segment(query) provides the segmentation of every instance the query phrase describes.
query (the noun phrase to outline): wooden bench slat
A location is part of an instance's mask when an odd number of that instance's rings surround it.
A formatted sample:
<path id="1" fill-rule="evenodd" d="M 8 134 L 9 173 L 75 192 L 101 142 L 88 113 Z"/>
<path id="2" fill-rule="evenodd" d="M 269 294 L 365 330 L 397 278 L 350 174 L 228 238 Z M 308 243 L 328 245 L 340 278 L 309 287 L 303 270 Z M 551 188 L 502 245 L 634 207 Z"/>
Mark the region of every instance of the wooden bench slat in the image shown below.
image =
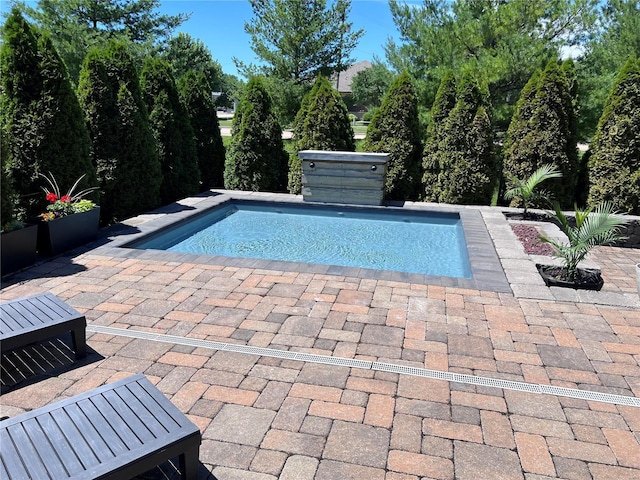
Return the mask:
<path id="1" fill-rule="evenodd" d="M 70 318 L 74 315 L 71 315 L 65 306 L 53 301 L 53 298 L 47 295 L 44 295 L 33 298 L 31 312 L 39 312 L 41 316 L 40 318 L 47 318 L 51 321 L 56 322 L 65 320 Z"/>
<path id="2" fill-rule="evenodd" d="M 0 444 L 2 447 L 2 453 L 3 461 L 0 463 L 3 467 L 3 469 L 8 469 L 7 474 L 0 477 L 0 478 L 12 480 L 20 480 L 25 478 L 29 478 L 26 470 L 18 452 L 16 451 L 15 446 L 7 430 L 2 430 L 0 433 Z"/>
<path id="3" fill-rule="evenodd" d="M 121 437 L 122 432 L 115 432 L 112 427 L 105 419 L 102 415 L 108 416 L 115 414 L 109 409 L 103 410 L 105 402 L 100 402 L 100 396 L 78 402 L 78 405 L 102 438 L 111 451 L 116 456 L 126 453 L 130 449 L 126 442 Z M 125 424 L 125 430 L 128 430 Z"/>
<path id="4" fill-rule="evenodd" d="M 23 328 L 31 328 L 35 327 L 37 328 L 46 322 L 50 322 L 54 320 L 47 315 L 44 318 L 36 315 L 42 313 L 38 310 L 33 308 L 32 299 L 26 299 L 23 303 L 17 302 L 10 305 L 9 306 L 13 319 L 24 324 Z"/>
<path id="5" fill-rule="evenodd" d="M 103 393 L 103 397 L 115 411 L 119 417 L 127 426 L 136 440 L 144 444 L 151 442 L 159 438 L 151 432 L 141 420 L 135 411 L 132 410 L 130 406 L 125 403 L 120 396 L 113 391 Z M 114 419 L 109 418 L 110 423 L 114 421 Z M 132 449 L 136 447 L 133 445 Z"/>
<path id="6" fill-rule="evenodd" d="M 153 409 L 153 415 L 167 432 L 169 433 L 185 426 L 183 418 L 186 418 L 173 404 L 163 401 L 164 396 L 154 386 L 152 390 L 146 388 L 139 383 L 129 385 L 130 391 L 139 398 L 147 398 L 147 409 Z M 172 407 L 169 411 L 166 407 Z"/>
<path id="7" fill-rule="evenodd" d="M 58 420 L 59 416 L 54 415 L 54 413 L 62 413 L 67 420 L 70 419 L 60 410 L 42 416 L 38 418 L 43 430 L 47 432 L 49 439 L 59 458 L 64 459 L 64 464 L 65 468 L 69 473 L 69 475 L 76 475 L 84 471 L 84 467 L 82 462 L 82 458 L 78 451 L 84 442 L 77 443 L 71 446 L 68 436 L 64 434 L 63 425 L 68 425 L 68 423 L 62 422 L 62 426 Z M 91 449 L 84 449 L 84 453 L 88 450 L 91 455 Z"/>
<path id="8" fill-rule="evenodd" d="M 18 331 L 25 328 L 30 328 L 33 326 L 32 323 L 27 320 L 23 314 L 16 310 L 13 305 L 3 305 L 2 310 L 3 324 L 7 326 L 7 330 L 2 330 L 2 335 L 8 335 L 15 331 Z"/>
<path id="9" fill-rule="evenodd" d="M 31 476 L 27 476 L 26 478 L 36 478 L 40 480 L 57 480 L 56 478 L 52 479 L 40 460 L 38 455 L 22 424 L 18 424 L 8 428 L 8 433 L 9 435 L 16 445 L 19 445 L 19 454 L 26 469 Z"/>
<path id="10" fill-rule="evenodd" d="M 138 437 L 127 422 L 121 416 L 121 412 L 117 411 L 107 400 L 104 396 L 104 394 L 102 394 L 92 399 L 94 404 L 103 416 L 104 422 L 102 425 L 107 426 L 113 430 L 124 444 L 127 450 L 132 450 L 137 448 L 144 443 Z"/>
<path id="11" fill-rule="evenodd" d="M 51 417 L 56 423 L 62 437 L 78 460 L 78 467 L 77 471 L 72 468 L 69 469 L 71 475 L 79 474 L 85 470 L 87 465 L 98 463 L 98 459 L 95 453 L 87 443 L 82 432 L 78 428 L 76 424 L 70 417 L 66 409 L 57 409 L 51 412 Z"/>
<path id="12" fill-rule="evenodd" d="M 121 389 L 118 393 L 120 396 L 122 401 L 135 411 L 139 419 L 155 438 L 159 438 L 170 432 L 164 426 L 161 419 L 155 413 L 157 412 L 152 413 L 146 405 L 147 402 L 141 402 L 139 392 L 134 393 L 129 385 L 127 389 Z M 131 385 L 136 386 L 137 384 Z"/>
<path id="13" fill-rule="evenodd" d="M 50 437 L 43 430 L 40 423 L 41 417 L 37 418 L 32 418 L 22 423 L 26 433 L 28 436 L 34 449 L 37 453 L 37 459 L 33 461 L 40 461 L 49 474 L 54 479 L 61 479 L 69 477 L 68 472 L 62 462 L 56 449 L 56 445 Z"/>
<path id="14" fill-rule="evenodd" d="M 116 445 L 108 445 L 103 437 L 103 432 L 98 432 L 85 413 L 77 403 L 64 406 L 64 410 L 77 428 L 81 432 L 82 436 L 77 438 L 78 445 L 84 440 L 86 447 L 90 449 L 93 453 L 95 458 L 100 463 L 107 462 L 116 456 L 113 450 Z M 90 461 L 89 457 L 85 457 L 87 461 L 86 465 L 87 467 L 95 463 Z M 84 449 L 85 447 L 79 447 Z"/>

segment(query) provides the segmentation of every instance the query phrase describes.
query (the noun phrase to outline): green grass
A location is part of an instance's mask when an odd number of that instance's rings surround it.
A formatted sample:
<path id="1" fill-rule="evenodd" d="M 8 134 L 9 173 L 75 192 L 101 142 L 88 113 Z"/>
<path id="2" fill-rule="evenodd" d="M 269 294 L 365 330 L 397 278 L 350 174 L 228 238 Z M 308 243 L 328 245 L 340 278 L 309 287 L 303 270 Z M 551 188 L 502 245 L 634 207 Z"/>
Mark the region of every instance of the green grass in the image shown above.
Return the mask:
<path id="1" fill-rule="evenodd" d="M 219 126 L 224 127 L 231 127 L 232 125 L 233 120 L 231 119 L 220 119 L 219 122 Z"/>

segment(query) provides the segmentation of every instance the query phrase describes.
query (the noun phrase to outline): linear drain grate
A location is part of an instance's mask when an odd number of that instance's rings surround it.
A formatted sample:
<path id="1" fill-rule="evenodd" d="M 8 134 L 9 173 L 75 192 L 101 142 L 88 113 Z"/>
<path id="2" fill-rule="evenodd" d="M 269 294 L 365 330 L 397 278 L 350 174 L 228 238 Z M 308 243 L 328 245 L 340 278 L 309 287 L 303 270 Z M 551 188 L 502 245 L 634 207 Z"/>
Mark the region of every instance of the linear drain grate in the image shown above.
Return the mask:
<path id="1" fill-rule="evenodd" d="M 337 366 L 343 366 L 364 369 L 371 369 L 372 361 L 367 361 L 338 357 L 304 353 L 298 353 L 296 359 L 301 361 L 313 363 L 319 363 Z"/>
<path id="2" fill-rule="evenodd" d="M 640 398 L 628 396 L 611 394 L 547 385 L 542 385 L 477 376 L 445 372 L 385 363 L 373 362 L 371 369 L 381 371 L 425 377 L 440 380 L 444 380 L 452 382 L 492 387 L 504 389 L 559 396 L 620 405 L 640 407 Z"/>
<path id="3" fill-rule="evenodd" d="M 174 344 L 205 348 L 213 350 L 243 353 L 253 355 L 286 359 L 305 362 L 372 370 L 423 377 L 451 382 L 513 390 L 531 393 L 552 395 L 627 406 L 640 407 L 640 398 L 635 397 L 546 385 L 542 385 L 456 373 L 439 371 L 408 366 L 321 355 L 228 343 L 183 337 L 95 325 L 88 325 L 86 331 Z"/>

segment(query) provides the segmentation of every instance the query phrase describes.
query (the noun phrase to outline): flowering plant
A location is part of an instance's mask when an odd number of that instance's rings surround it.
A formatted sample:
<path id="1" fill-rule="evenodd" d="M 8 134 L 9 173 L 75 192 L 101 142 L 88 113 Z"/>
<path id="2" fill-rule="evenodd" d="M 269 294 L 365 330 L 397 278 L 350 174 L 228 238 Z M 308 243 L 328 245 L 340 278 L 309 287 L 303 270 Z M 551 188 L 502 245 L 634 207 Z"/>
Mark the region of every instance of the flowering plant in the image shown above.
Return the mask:
<path id="1" fill-rule="evenodd" d="M 42 187 L 46 195 L 46 200 L 51 203 L 47 207 L 47 212 L 40 214 L 40 218 L 44 221 L 49 221 L 56 218 L 78 213 L 86 212 L 94 208 L 95 204 L 93 201 L 82 198 L 97 189 L 97 187 L 90 187 L 75 194 L 75 190 L 82 179 L 86 175 L 83 175 L 77 179 L 73 186 L 69 189 L 65 195 L 61 195 L 58 185 L 53 175 L 49 171 L 49 176 L 38 174 L 46 179 L 50 188 Z"/>

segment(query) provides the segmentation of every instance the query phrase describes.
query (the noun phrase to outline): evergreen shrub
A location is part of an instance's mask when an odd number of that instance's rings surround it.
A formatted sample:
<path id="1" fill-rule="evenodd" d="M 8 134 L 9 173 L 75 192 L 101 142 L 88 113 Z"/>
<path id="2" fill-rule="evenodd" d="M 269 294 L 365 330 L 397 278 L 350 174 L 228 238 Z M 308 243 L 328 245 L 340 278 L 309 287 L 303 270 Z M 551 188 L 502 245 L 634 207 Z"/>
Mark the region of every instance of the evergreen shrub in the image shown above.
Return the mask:
<path id="1" fill-rule="evenodd" d="M 145 104 L 149 113 L 150 124 L 158 147 L 158 156 L 162 170 L 162 182 L 160 190 L 161 203 L 166 204 L 198 193 L 200 186 L 200 177 L 194 135 L 187 110 L 180 98 L 170 66 L 166 61 L 156 58 L 149 57 L 145 61 L 140 80 L 140 86 Z"/>
<path id="2" fill-rule="evenodd" d="M 206 189 L 223 187 L 224 183 L 223 175 L 224 171 L 225 151 L 216 112 L 216 107 L 208 88 L 208 81 L 202 72 L 189 71 L 180 81 L 178 85 L 182 100 L 187 108 L 196 143 L 196 151 L 200 175 L 201 185 Z"/>
<path id="3" fill-rule="evenodd" d="M 296 152 L 309 149 L 331 151 L 355 151 L 354 133 L 348 114 L 347 108 L 340 95 L 331 85 L 327 78 L 320 76 L 316 80 L 312 89 L 303 99 L 294 123 L 294 139 Z M 301 180 L 302 172 L 301 161 L 296 153 L 290 157 L 288 187 L 290 193 L 297 194 L 301 192 Z"/>
<path id="4" fill-rule="evenodd" d="M 404 72 L 393 82 L 367 129 L 367 134 L 362 148 L 368 152 L 385 153 L 389 154 L 384 188 L 385 198 L 392 200 L 417 200 L 421 177 L 421 169 L 422 147 L 418 114 L 418 102 L 413 82 L 408 73 Z"/>
<path id="5" fill-rule="evenodd" d="M 619 72 L 598 124 L 592 146 L 592 153 L 588 166 L 590 184 L 589 195 L 589 204 L 594 205 L 610 200 L 616 210 L 640 216 L 640 61 L 631 57 Z"/>
<path id="6" fill-rule="evenodd" d="M 0 121 L 6 137 L 7 158 L 6 164 L 10 171 L 18 197 L 18 208 L 28 216 L 34 215 L 45 206 L 40 193 L 41 182 L 38 175 L 51 172 L 62 184 L 71 184 L 84 175 L 81 187 L 96 185 L 95 169 L 91 159 L 91 145 L 83 113 L 69 79 L 65 65 L 56 51 L 48 35 L 36 32 L 15 8 L 7 18 L 3 28 L 3 42 L 0 54 L 1 81 Z"/>
<path id="7" fill-rule="evenodd" d="M 563 206 L 573 205 L 575 198 L 575 191 L 579 168 L 576 141 L 576 125 L 572 99 L 565 71 L 559 67 L 557 61 L 552 60 L 547 65 L 544 71 L 533 75 L 522 91 L 515 112 L 508 130 L 504 149 L 503 172 L 508 190 L 514 186 L 515 179 L 528 177 L 541 166 L 547 164 L 555 164 L 562 174 L 562 179 L 552 179 L 547 186 L 551 194 Z M 512 206 L 519 205 L 519 199 L 513 199 Z"/>
<path id="8" fill-rule="evenodd" d="M 101 203 L 101 217 L 106 222 L 124 219 L 159 206 L 162 177 L 156 144 L 149 122 L 149 117 L 141 95 L 138 76 L 126 44 L 112 41 L 105 49 L 93 49 L 88 53 L 81 70 L 78 89 L 79 99 L 85 112 L 93 147 L 93 158 L 97 168 L 98 184 L 102 194 Z"/>
<path id="9" fill-rule="evenodd" d="M 226 189 L 254 191 L 282 191 L 286 185 L 287 161 L 287 154 L 283 147 L 282 134 L 282 129 L 272 108 L 272 101 L 265 87 L 264 80 L 260 77 L 252 77 L 246 85 L 243 96 L 236 110 L 232 126 L 232 138 L 227 154 L 224 173 L 224 184 Z"/>

